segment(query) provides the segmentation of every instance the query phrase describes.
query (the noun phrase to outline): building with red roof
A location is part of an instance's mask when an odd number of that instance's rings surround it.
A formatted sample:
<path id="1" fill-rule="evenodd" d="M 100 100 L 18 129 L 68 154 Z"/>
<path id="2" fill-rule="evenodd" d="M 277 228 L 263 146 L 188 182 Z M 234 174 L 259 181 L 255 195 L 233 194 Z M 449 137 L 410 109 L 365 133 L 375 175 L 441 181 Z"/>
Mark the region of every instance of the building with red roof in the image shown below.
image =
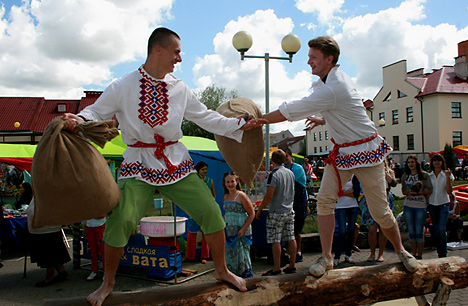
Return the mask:
<path id="1" fill-rule="evenodd" d="M 379 134 L 386 138 L 395 151 L 391 154 L 401 163 L 410 154 L 416 154 L 420 160 L 428 160 L 428 153 L 442 150 L 446 143 L 455 146 L 466 144 L 468 137 L 468 77 L 468 40 L 458 43 L 458 55 L 455 59 L 455 66 L 444 66 L 429 73 L 424 73 L 422 68 L 407 72 L 405 60 L 383 67 L 383 85 L 375 97 L 372 119 L 378 128 Z"/>
<path id="2" fill-rule="evenodd" d="M 0 143 L 29 144 L 37 144 L 41 137 L 44 130 L 51 120 L 58 116 L 60 116 L 67 112 L 73 113 L 77 113 L 87 106 L 93 104 L 102 93 L 102 91 L 85 91 L 85 97 L 78 100 L 65 100 L 47 99 L 43 97 L 0 97 Z"/>

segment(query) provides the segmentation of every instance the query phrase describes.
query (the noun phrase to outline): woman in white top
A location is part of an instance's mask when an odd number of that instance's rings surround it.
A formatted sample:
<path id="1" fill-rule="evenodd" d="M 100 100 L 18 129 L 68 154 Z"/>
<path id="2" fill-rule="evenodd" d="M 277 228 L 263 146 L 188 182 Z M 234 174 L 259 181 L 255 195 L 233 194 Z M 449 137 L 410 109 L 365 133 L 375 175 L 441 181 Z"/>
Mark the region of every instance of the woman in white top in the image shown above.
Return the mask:
<path id="1" fill-rule="evenodd" d="M 450 200 L 449 196 L 452 192 L 452 182 L 454 178 L 450 170 L 447 170 L 445 161 L 442 155 L 438 154 L 434 154 L 430 160 L 430 171 L 429 176 L 433 187 L 433 191 L 429 198 L 428 204 L 428 209 L 432 222 L 432 236 L 437 249 L 438 256 L 439 258 L 447 256 L 447 244 L 446 227 L 449 216 L 450 204 Z"/>

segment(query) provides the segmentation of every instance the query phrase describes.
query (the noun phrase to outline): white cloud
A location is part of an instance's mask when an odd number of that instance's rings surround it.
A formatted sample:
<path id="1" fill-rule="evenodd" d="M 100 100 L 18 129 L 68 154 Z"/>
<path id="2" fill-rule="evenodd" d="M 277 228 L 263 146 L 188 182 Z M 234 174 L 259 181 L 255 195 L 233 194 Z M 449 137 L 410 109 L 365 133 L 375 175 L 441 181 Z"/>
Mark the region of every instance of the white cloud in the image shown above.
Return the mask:
<path id="1" fill-rule="evenodd" d="M 407 60 L 408 70 L 424 68 L 428 71 L 447 65 L 454 65 L 454 56 L 457 56 L 457 43 L 466 39 L 468 35 L 468 27 L 459 30 L 454 25 L 444 24 L 435 26 L 416 24 L 425 18 L 425 0 L 408 0 L 401 3 L 399 7 L 386 9 L 373 14 L 369 14 L 346 19 L 342 26 L 342 32 L 334 37 L 340 45 L 342 57 L 355 66 L 356 70 L 356 85 L 363 97 L 373 99 L 382 85 L 382 67 L 404 59 Z"/>
<path id="2" fill-rule="evenodd" d="M 324 25 L 328 27 L 330 32 L 333 32 L 334 28 L 342 23 L 342 19 L 335 14 L 342 13 L 342 7 L 345 1 L 343 0 L 323 0 L 319 1 L 315 0 L 296 0 L 296 7 L 304 13 L 312 13 L 317 15 L 317 19 L 321 25 Z"/>
<path id="3" fill-rule="evenodd" d="M 223 32 L 217 34 L 213 41 L 215 53 L 199 58 L 193 69 L 194 79 L 198 88 L 203 88 L 214 83 L 216 86 L 225 88 L 229 90 L 236 89 L 240 96 L 248 97 L 258 104 L 261 109 L 265 112 L 265 60 L 248 58 L 241 62 L 239 54 L 232 45 L 232 38 L 237 31 L 246 30 L 253 36 L 253 47 L 245 54 L 264 56 L 265 52 L 269 52 L 270 56 L 287 56 L 281 49 L 281 38 L 293 31 L 294 25 L 290 18 L 278 18 L 272 10 L 264 11 L 256 11 L 254 14 L 242 17 L 228 23 L 225 27 Z M 288 61 L 271 59 L 269 63 L 270 85 L 269 95 L 270 99 L 270 111 L 276 110 L 281 103 L 286 100 L 297 99 L 307 95 L 311 84 L 311 76 L 309 72 L 303 71 L 293 76 L 288 75 L 287 69 Z M 284 124 L 276 124 L 271 126 L 272 131 L 280 131 L 289 128 L 295 135 L 304 134 L 302 125 L 288 123 L 286 128 Z"/>
<path id="4" fill-rule="evenodd" d="M 124 1 L 87 0 L 77 1 L 47 0 L 32 0 L 30 6 L 26 0 L 19 7 L 14 5 L 8 13 L 4 8 L 0 12 L 0 90 L 3 95 L 41 96 L 67 98 L 82 97 L 82 86 L 88 84 L 103 85 L 112 80 L 111 69 L 112 65 L 145 57 L 147 38 L 156 25 L 169 18 L 173 0 L 146 0 Z"/>

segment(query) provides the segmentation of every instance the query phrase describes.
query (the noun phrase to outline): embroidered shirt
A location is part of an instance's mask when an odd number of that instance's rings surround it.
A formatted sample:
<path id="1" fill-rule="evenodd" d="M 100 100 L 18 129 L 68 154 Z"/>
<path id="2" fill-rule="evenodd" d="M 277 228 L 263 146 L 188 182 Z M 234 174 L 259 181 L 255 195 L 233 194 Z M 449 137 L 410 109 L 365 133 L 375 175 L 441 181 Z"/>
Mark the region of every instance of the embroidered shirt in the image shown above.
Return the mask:
<path id="1" fill-rule="evenodd" d="M 284 102 L 278 109 L 284 117 L 291 121 L 297 121 L 321 113 L 325 120 L 330 135 L 337 144 L 341 144 L 348 143 L 368 138 L 375 134 L 377 130 L 374 124 L 367 115 L 360 96 L 355 88 L 349 76 L 334 66 L 329 73 L 325 84 L 322 80 L 315 81 L 312 85 L 313 90 L 312 94 L 299 100 L 293 101 L 288 103 Z M 335 160 L 338 169 L 344 170 L 361 167 L 368 167 L 380 164 L 392 150 L 391 146 L 380 136 L 377 137 L 371 141 L 361 144 L 344 148 L 340 148 L 339 153 Z"/>
<path id="2" fill-rule="evenodd" d="M 139 141 L 145 143 L 155 143 L 154 135 L 158 134 L 164 138 L 164 142 L 176 142 L 165 147 L 164 154 L 177 169 L 174 173 L 169 173 L 165 161 L 154 156 L 155 148 L 146 148 L 128 147 L 123 154 L 124 160 L 121 167 L 120 178 L 136 178 L 152 185 L 165 185 L 175 183 L 191 173 L 196 173 L 193 162 L 186 148 L 181 142 L 177 142 L 183 135 L 181 128 L 183 118 L 194 122 L 205 130 L 229 137 L 241 143 L 243 132 L 239 128 L 245 124 L 245 120 L 225 117 L 214 111 L 207 109 L 205 105 L 200 102 L 186 84 L 171 74 L 167 74 L 163 80 L 159 80 L 152 77 L 141 67 L 136 71 L 130 73 L 111 84 L 94 104 L 86 108 L 78 114 L 88 119 L 96 121 L 109 120 L 115 115 L 119 123 L 123 142 L 129 146 Z"/>

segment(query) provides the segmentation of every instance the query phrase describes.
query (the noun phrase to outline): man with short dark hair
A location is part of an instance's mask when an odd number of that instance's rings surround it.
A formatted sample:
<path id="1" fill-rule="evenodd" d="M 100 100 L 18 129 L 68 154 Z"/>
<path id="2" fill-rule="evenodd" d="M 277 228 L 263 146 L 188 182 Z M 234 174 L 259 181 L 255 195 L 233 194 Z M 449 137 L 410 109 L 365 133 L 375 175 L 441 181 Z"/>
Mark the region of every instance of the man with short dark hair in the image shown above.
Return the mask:
<path id="1" fill-rule="evenodd" d="M 320 79 L 312 85 L 313 93 L 308 97 L 280 105 L 279 110 L 263 115 L 271 124 L 287 120 L 294 121 L 308 118 L 308 124 L 313 126 L 326 124 L 334 145 L 329 155 L 317 199 L 318 215 L 318 225 L 321 238 L 322 255 L 315 264 L 309 268 L 310 274 L 319 277 L 328 270 L 333 268 L 332 243 L 335 226 L 334 212 L 338 197 L 342 195 L 342 182 L 347 182 L 354 173 L 360 181 L 372 215 L 380 225 L 385 234 L 392 243 L 400 259 L 409 271 L 414 272 L 419 268 L 419 264 L 415 258 L 405 250 L 401 241 L 399 230 L 392 212 L 388 206 L 383 162 L 385 158 L 392 150 L 388 143 L 379 135 L 373 122 L 368 118 L 360 96 L 355 88 L 351 78 L 338 68 L 337 62 L 341 51 L 337 43 L 331 36 L 321 36 L 309 41 L 308 65 L 312 68 L 312 74 L 317 75 Z M 308 117 L 320 113 L 324 117 Z"/>
<path id="2" fill-rule="evenodd" d="M 272 153 L 271 160 L 273 168 L 267 179 L 267 191 L 261 203 L 258 208 L 256 215 L 257 220 L 260 220 L 261 213 L 263 209 L 269 206 L 268 217 L 266 222 L 267 238 L 267 243 L 272 243 L 272 248 L 274 263 L 274 268 L 262 274 L 264 276 L 278 275 L 282 273 L 281 268 L 281 240 L 286 241 L 288 245 L 287 250 L 290 257 L 290 262 L 288 267 L 282 271 L 288 274 L 296 272 L 295 264 L 296 250 L 296 243 L 294 235 L 294 212 L 293 208 L 294 194 L 294 174 L 283 166 L 286 156 L 283 150 L 277 149 Z"/>
<path id="3" fill-rule="evenodd" d="M 196 97 L 186 84 L 172 75 L 175 65 L 182 61 L 180 38 L 175 32 L 165 28 L 156 28 L 149 39 L 147 60 L 139 69 L 130 73 L 111 84 L 94 104 L 86 108 L 77 115 L 71 114 L 64 115 L 66 129 L 76 133 L 76 122 L 92 120 L 96 121 L 109 120 L 115 115 L 120 124 L 123 141 L 127 144 L 119 179 L 119 186 L 122 192 L 122 198 L 109 217 L 104 235 L 105 247 L 105 277 L 100 288 L 88 296 L 88 302 L 93 305 L 101 305 L 114 288 L 115 276 L 123 250 L 131 233 L 152 204 L 155 190 L 172 200 L 198 223 L 205 234 L 214 262 L 216 279 L 226 281 L 234 285 L 241 291 L 246 291 L 245 281 L 228 271 L 225 261 L 225 225 L 221 212 L 210 191 L 196 173 L 193 162 L 186 147 L 178 140 L 183 137 L 181 127 L 183 118 L 192 121 L 209 131 L 241 141 L 244 130 L 259 126 L 266 122 L 264 119 L 250 120 L 227 118 L 214 111 L 208 109 Z"/>

